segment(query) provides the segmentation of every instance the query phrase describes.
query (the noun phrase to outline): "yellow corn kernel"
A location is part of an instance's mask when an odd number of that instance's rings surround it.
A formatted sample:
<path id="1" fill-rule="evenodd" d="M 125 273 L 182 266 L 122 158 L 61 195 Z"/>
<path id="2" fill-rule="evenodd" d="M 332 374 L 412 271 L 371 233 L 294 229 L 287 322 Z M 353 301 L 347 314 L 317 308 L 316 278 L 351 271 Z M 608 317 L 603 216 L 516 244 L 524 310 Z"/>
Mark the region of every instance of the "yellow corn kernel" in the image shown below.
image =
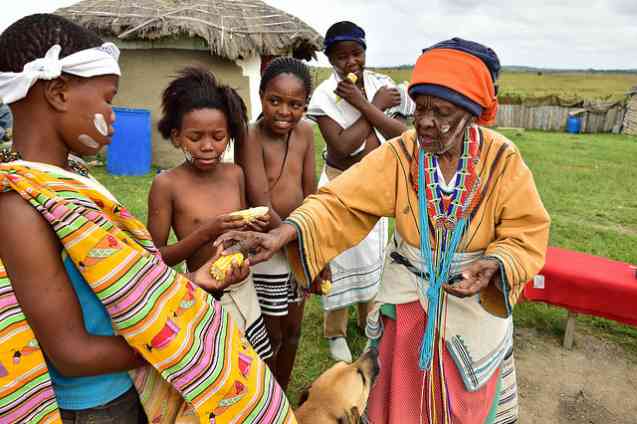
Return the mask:
<path id="1" fill-rule="evenodd" d="M 348 79 L 353 83 L 356 84 L 356 83 L 358 79 L 357 75 L 353 73 L 349 73 L 346 77 Z M 338 96 L 336 96 L 336 103 L 338 103 L 343 99 Z"/>
<path id="2" fill-rule="evenodd" d="M 241 265 L 244 260 L 244 255 L 240 252 L 235 253 L 221 257 L 214 262 L 209 271 L 211 276 L 218 281 L 224 281 L 226 276 L 227 271 L 231 268 L 232 264 Z"/>
<path id="3" fill-rule="evenodd" d="M 261 206 L 242 210 L 231 213 L 231 215 L 237 215 L 243 218 L 245 222 L 249 223 L 253 221 L 258 218 L 265 216 L 269 212 L 269 208 L 264 206 Z"/>
<path id="4" fill-rule="evenodd" d="M 326 295 L 330 293 L 332 284 L 330 280 L 325 279 L 323 280 L 322 280 L 320 285 L 321 291 L 323 295 Z"/>

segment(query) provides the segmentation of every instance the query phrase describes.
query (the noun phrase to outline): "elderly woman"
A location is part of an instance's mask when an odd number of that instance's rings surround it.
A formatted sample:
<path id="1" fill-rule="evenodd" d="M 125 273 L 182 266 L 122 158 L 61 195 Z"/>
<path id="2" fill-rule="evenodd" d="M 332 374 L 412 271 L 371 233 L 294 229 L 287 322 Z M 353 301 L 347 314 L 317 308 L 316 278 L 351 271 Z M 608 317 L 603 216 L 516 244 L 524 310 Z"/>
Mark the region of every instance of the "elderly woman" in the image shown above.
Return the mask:
<path id="1" fill-rule="evenodd" d="M 378 344 L 382 369 L 371 396 L 367 413 L 372 423 L 510 423 L 517 419 L 517 401 L 512 349 L 512 311 L 525 283 L 543 266 L 550 222 L 531 175 L 517 148 L 503 136 L 482 126 L 493 122 L 498 108 L 494 83 L 500 67 L 496 53 L 479 44 L 455 38 L 426 49 L 415 65 L 409 92 L 416 104 L 415 127 L 380 147 L 304 202 L 281 226 L 267 234 L 228 234 L 225 240 L 236 239 L 257 251 L 253 261 L 261 260 L 292 241 L 297 244 L 287 249 L 301 281 L 312 281 L 330 259 L 362 240 L 381 217 L 395 217 L 396 229 L 387 254 L 382 284 L 376 299 L 377 311 L 368 318 L 367 335 Z"/>

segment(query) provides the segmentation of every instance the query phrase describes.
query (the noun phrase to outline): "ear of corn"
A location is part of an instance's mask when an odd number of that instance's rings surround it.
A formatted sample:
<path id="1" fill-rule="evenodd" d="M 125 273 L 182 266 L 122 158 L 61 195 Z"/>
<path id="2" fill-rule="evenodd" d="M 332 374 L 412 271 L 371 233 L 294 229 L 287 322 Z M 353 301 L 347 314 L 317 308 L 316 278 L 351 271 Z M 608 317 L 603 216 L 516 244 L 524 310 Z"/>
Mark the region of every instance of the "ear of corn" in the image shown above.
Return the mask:
<path id="1" fill-rule="evenodd" d="M 330 280 L 329 280 L 323 279 L 325 280 L 322 280 L 320 285 L 321 291 L 323 295 L 326 295 L 330 293 L 332 284 Z"/>
<path id="2" fill-rule="evenodd" d="M 256 207 L 242 210 L 231 213 L 231 215 L 237 215 L 243 217 L 244 221 L 248 223 L 267 214 L 270 208 L 264 206 L 260 206 Z"/>
<path id="3" fill-rule="evenodd" d="M 232 264 L 241 265 L 244 260 L 244 256 L 241 252 L 236 253 L 220 257 L 214 262 L 209 271 L 211 276 L 218 281 L 224 281 L 226 276 L 227 271 L 231 268 Z"/>
<path id="4" fill-rule="evenodd" d="M 350 80 L 352 83 L 356 84 L 356 83 L 358 79 L 357 75 L 353 73 L 350 73 L 346 75 L 346 78 Z M 336 96 L 336 103 L 338 103 L 343 99 L 338 96 Z"/>

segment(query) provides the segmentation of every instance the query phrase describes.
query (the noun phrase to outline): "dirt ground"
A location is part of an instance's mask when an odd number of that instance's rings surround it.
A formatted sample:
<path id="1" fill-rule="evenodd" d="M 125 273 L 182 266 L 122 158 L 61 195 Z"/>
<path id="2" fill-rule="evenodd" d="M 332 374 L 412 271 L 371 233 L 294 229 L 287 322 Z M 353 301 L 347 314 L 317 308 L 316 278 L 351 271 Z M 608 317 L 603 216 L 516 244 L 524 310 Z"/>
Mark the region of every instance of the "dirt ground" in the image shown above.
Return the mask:
<path id="1" fill-rule="evenodd" d="M 573 350 L 565 350 L 557 338 L 545 335 L 539 335 L 537 330 L 522 328 L 516 330 L 515 339 L 515 357 L 519 391 L 520 415 L 519 424 L 551 423 L 578 424 L 637 424 L 637 358 L 631 356 L 620 347 L 610 342 L 585 334 L 576 334 Z"/>

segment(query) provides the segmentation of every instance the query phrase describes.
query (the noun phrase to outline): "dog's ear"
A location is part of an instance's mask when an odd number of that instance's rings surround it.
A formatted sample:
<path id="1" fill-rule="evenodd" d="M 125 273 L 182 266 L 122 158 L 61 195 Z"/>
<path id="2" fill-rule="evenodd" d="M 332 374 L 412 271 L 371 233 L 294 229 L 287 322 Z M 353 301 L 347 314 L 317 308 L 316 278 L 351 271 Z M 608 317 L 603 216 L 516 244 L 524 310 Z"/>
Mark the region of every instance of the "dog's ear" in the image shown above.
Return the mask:
<path id="1" fill-rule="evenodd" d="M 361 420 L 361 416 L 358 407 L 355 406 L 351 408 L 351 414 L 354 419 L 354 422 L 358 423 Z"/>
<path id="2" fill-rule="evenodd" d="M 361 417 L 358 408 L 355 406 L 351 408 L 350 414 L 351 418 L 351 422 L 357 424 L 361 422 Z"/>
<path id="3" fill-rule="evenodd" d="M 306 402 L 309 396 L 309 390 L 311 386 L 307 388 L 302 390 L 302 391 L 299 398 L 298 406 L 300 406 L 305 402 Z"/>
<path id="4" fill-rule="evenodd" d="M 352 407 L 350 411 L 346 411 L 344 416 L 339 417 L 337 420 L 338 424 L 359 424 L 361 421 L 361 417 L 358 409 L 356 406 Z"/>

